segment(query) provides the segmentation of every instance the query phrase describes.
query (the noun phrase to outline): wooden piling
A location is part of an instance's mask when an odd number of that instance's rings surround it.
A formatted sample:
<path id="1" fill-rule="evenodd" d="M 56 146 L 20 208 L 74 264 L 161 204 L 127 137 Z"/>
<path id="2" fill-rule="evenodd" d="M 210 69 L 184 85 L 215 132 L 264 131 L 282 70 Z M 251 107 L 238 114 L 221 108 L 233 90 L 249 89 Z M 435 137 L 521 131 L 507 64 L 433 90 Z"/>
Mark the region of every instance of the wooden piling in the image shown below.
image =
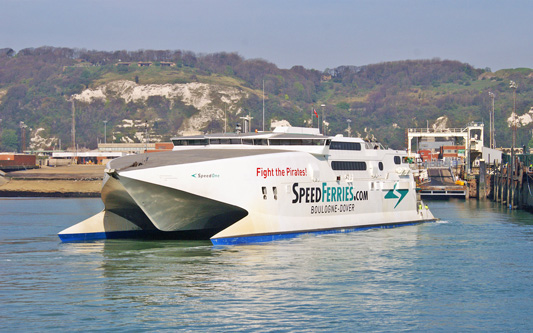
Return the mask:
<path id="1" fill-rule="evenodd" d="M 494 171 L 491 175 L 490 183 L 490 187 L 492 194 L 490 197 L 493 201 L 498 202 L 507 207 L 513 209 L 522 209 L 533 212 L 533 191 L 531 187 L 533 183 L 533 174 L 527 165 L 522 161 L 516 161 L 514 170 L 507 165 L 495 165 Z"/>

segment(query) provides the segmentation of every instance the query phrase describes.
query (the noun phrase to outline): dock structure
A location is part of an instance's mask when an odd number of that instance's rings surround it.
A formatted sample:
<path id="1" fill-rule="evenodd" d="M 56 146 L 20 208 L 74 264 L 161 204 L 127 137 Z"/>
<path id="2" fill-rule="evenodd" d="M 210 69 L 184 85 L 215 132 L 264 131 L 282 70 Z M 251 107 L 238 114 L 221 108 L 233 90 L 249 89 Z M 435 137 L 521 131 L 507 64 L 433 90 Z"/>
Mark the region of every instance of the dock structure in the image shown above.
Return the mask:
<path id="1" fill-rule="evenodd" d="M 468 198 L 469 195 L 468 188 L 464 183 L 458 183 L 453 173 L 451 167 L 447 166 L 431 166 L 427 168 L 430 181 L 431 182 L 421 185 L 420 195 L 426 197 L 451 197 Z"/>
<path id="2" fill-rule="evenodd" d="M 483 138 L 484 130 L 484 123 L 474 122 L 468 124 L 465 128 L 412 128 L 406 129 L 406 135 L 408 151 L 409 156 L 413 156 L 415 152 L 420 151 L 421 143 L 426 143 L 433 142 L 435 147 L 438 146 L 446 145 L 450 140 L 457 143 L 459 140 L 465 147 L 465 158 L 468 171 L 470 171 L 471 162 L 482 153 L 484 144 Z M 416 151 L 413 150 L 413 141 L 416 141 Z"/>
<path id="3" fill-rule="evenodd" d="M 463 128 L 447 128 L 440 126 L 421 128 L 410 128 L 406 130 L 406 144 L 408 148 L 408 155 L 412 157 L 419 157 L 426 168 L 431 181 L 420 185 L 420 196 L 451 197 L 457 197 L 468 198 L 477 195 L 477 186 L 469 181 L 462 181 L 458 178 L 467 179 L 472 178 L 474 160 L 477 163 L 484 158 L 484 124 L 479 122 L 472 122 Z"/>

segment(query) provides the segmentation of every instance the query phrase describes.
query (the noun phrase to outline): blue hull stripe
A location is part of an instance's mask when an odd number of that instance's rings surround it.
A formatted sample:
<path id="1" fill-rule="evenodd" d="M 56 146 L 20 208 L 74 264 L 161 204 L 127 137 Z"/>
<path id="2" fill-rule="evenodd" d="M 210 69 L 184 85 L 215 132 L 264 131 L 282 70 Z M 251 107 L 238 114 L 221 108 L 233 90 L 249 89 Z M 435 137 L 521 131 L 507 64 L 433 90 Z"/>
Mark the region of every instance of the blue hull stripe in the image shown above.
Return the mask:
<path id="1" fill-rule="evenodd" d="M 62 242 L 78 242 L 98 240 L 109 239 L 116 239 L 137 237 L 142 232 L 136 231 L 116 231 L 112 232 L 104 232 L 86 233 L 64 234 L 58 234 L 58 235 Z"/>
<path id="2" fill-rule="evenodd" d="M 401 223 L 396 223 L 379 225 L 352 227 L 336 229 L 318 230 L 288 233 L 244 236 L 223 238 L 211 238 L 213 245 L 233 245 L 268 242 L 278 240 L 289 239 L 308 234 L 319 235 L 343 233 L 347 233 L 372 229 L 386 229 L 404 226 L 408 226 L 417 225 L 426 222 L 433 222 L 437 220 L 430 220 L 426 221 L 409 222 Z"/>
<path id="3" fill-rule="evenodd" d="M 438 219 L 433 220 L 398 223 L 353 227 L 335 229 L 319 230 L 306 231 L 274 234 L 255 235 L 224 238 L 211 238 L 212 245 L 232 245 L 256 243 L 260 243 L 293 238 L 307 234 L 318 235 L 344 233 L 374 229 L 386 229 L 404 226 L 417 225 L 426 222 L 433 222 Z M 103 232 L 87 233 L 57 234 L 62 242 L 79 242 L 99 240 L 109 239 L 140 238 L 156 239 L 159 237 L 151 237 L 150 233 L 142 230 L 137 230 L 133 231 L 125 231 Z"/>

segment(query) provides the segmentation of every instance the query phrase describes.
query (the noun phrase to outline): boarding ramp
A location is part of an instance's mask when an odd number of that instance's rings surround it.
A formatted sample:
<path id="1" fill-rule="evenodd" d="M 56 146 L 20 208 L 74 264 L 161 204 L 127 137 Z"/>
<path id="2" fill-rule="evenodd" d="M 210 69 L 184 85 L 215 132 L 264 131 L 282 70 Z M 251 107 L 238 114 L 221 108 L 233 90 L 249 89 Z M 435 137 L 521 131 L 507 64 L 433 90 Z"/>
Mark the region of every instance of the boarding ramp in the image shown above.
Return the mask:
<path id="1" fill-rule="evenodd" d="M 459 197 L 466 198 L 467 194 L 467 187 L 464 182 L 456 181 L 456 178 L 453 173 L 451 167 L 447 166 L 428 166 L 427 169 L 430 181 L 420 186 L 421 190 L 420 191 L 421 196 L 429 197 L 430 196 Z"/>

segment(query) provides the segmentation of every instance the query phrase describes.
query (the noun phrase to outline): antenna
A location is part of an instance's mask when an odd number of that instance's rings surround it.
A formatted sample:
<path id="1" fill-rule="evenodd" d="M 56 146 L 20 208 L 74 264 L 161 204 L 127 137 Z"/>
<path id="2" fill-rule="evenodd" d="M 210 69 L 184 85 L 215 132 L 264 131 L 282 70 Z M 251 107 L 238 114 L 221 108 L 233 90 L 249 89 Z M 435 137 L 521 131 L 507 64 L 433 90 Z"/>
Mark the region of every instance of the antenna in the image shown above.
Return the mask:
<path id="1" fill-rule="evenodd" d="M 265 102 L 264 85 L 264 78 L 263 80 L 263 124 L 262 129 L 264 133 L 265 130 Z"/>

